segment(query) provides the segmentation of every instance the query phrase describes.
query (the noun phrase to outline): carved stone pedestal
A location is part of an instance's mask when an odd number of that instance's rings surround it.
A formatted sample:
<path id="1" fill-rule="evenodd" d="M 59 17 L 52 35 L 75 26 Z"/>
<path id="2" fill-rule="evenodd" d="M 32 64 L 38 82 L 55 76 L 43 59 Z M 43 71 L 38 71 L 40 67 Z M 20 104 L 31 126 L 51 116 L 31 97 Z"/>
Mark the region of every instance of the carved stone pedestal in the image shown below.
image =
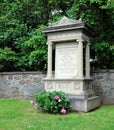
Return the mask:
<path id="1" fill-rule="evenodd" d="M 100 101 L 99 97 L 94 95 L 94 93 L 92 89 L 91 79 L 45 79 L 45 87 L 46 91 L 63 91 L 67 94 L 69 95 L 70 99 L 71 107 L 72 105 L 72 110 L 75 111 L 87 112 L 96 108 L 100 106 Z"/>

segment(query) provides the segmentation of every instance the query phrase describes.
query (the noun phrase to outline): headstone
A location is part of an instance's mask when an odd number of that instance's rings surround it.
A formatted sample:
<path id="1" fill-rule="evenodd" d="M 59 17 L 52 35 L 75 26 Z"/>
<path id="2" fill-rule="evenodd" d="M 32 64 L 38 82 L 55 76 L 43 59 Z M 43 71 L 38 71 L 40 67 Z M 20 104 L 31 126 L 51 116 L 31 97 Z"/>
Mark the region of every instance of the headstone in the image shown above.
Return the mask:
<path id="1" fill-rule="evenodd" d="M 77 57 L 78 59 L 77 54 L 77 44 L 74 42 L 69 43 L 71 44 L 67 43 L 60 43 L 56 44 L 56 55 L 55 60 L 56 58 L 55 65 L 55 78 L 60 78 L 62 79 L 69 78 L 71 79 L 77 76 Z"/>
<path id="2" fill-rule="evenodd" d="M 63 91 L 67 93 L 70 97 L 70 101 L 72 106 L 72 110 L 77 111 L 86 112 L 94 109 L 100 106 L 100 101 L 99 97 L 95 95 L 92 89 L 92 80 L 90 76 L 90 65 L 89 61 L 90 57 L 90 37 L 95 33 L 93 29 L 81 20 L 76 20 L 68 19 L 67 17 L 63 17 L 61 20 L 51 25 L 47 28 L 43 29 L 43 32 L 47 34 L 48 56 L 48 65 L 47 76 L 44 80 L 45 86 L 46 91 Z M 52 45 L 55 45 L 55 73 L 53 76 L 52 71 Z"/>

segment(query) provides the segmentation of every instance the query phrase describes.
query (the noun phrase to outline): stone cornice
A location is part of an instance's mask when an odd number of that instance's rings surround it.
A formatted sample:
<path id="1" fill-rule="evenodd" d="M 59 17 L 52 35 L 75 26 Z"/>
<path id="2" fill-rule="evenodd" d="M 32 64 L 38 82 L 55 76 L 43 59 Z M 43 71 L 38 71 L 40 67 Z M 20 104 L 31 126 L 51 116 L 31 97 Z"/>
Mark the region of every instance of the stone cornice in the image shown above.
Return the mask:
<path id="1" fill-rule="evenodd" d="M 63 31 L 76 30 L 82 30 L 86 33 L 91 36 L 91 35 L 95 35 L 95 31 L 88 25 L 81 20 L 82 19 L 77 20 L 73 20 L 66 17 L 63 17 L 61 20 L 53 24 L 46 28 L 42 29 L 42 32 L 46 33 L 50 33 Z"/>

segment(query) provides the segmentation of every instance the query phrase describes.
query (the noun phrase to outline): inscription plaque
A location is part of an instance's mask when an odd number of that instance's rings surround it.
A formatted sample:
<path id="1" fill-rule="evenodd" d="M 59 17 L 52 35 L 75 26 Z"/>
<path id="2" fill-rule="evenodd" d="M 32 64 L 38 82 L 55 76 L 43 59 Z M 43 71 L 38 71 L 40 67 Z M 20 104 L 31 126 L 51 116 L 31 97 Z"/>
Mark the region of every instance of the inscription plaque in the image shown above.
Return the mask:
<path id="1" fill-rule="evenodd" d="M 62 82 L 58 83 L 56 81 L 55 88 L 57 90 L 68 90 L 72 89 L 72 85 L 69 81 L 69 84 L 68 82 L 66 83 Z"/>
<path id="2" fill-rule="evenodd" d="M 77 75 L 77 46 L 78 46 L 75 42 L 73 43 L 69 43 L 71 44 L 63 43 L 65 44 L 60 43 L 56 45 L 56 55 L 55 70 L 55 78 L 75 78 Z"/>

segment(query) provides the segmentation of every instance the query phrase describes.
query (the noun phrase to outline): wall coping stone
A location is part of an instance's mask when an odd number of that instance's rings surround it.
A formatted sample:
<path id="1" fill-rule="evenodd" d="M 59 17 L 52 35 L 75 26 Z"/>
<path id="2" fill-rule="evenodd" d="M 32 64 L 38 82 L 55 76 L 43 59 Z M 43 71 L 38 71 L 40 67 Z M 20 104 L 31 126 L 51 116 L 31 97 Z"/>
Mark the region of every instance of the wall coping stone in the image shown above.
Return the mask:
<path id="1" fill-rule="evenodd" d="M 44 71 L 32 71 L 20 72 L 16 71 L 18 72 L 0 72 L 0 75 L 16 75 L 27 74 L 25 75 L 30 74 L 46 74 L 48 72 Z M 101 70 L 95 70 L 90 72 L 93 73 L 108 73 L 106 72 L 110 73 L 114 73 L 114 69 L 103 69 Z M 54 72 L 53 71 L 53 73 L 54 73 Z"/>
<path id="2" fill-rule="evenodd" d="M 90 72 L 92 73 L 114 73 L 114 69 L 104 69 L 100 70 L 96 70 Z"/>
<path id="3" fill-rule="evenodd" d="M 31 74 L 35 75 L 38 74 L 46 74 L 46 71 L 27 71 L 25 72 L 0 72 L 0 75 L 19 75 L 26 74 L 24 75 Z"/>

